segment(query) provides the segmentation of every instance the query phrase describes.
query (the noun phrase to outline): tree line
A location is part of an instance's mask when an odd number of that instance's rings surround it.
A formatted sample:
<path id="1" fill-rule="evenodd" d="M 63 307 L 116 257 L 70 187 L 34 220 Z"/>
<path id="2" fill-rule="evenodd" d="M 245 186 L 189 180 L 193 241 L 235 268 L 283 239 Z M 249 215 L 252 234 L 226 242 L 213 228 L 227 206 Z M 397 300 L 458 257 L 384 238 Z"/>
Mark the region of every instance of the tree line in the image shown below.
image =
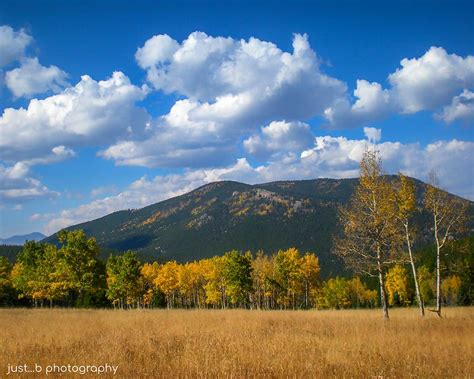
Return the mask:
<path id="1" fill-rule="evenodd" d="M 379 293 L 368 277 L 357 276 L 350 278 L 337 277 L 321 281 L 318 257 L 312 253 L 302 254 L 295 248 L 280 251 L 272 256 L 265 255 L 262 251 L 255 254 L 230 251 L 221 256 L 181 264 L 175 261 L 142 263 L 132 251 L 110 257 L 105 263 L 98 259 L 99 249 L 94 238 L 88 238 L 82 230 L 60 233 L 59 238 L 61 246 L 31 242 L 26 243 L 13 266 L 5 257 L 0 257 L 0 303 L 4 305 L 63 306 L 133 308 L 233 308 L 264 309 L 332 309 L 375 307 L 380 304 Z M 405 266 L 397 264 L 387 270 L 384 286 L 389 306 L 408 306 L 416 302 L 413 278 Z M 453 305 L 467 302 L 461 295 L 469 291 L 466 286 L 470 276 L 451 274 L 443 280 L 441 290 L 443 303 Z M 428 303 L 435 299 L 435 271 L 426 264 L 417 269 L 421 297 Z M 455 250 L 462 248 L 462 243 Z"/>
<path id="2" fill-rule="evenodd" d="M 334 251 L 356 275 L 350 278 L 340 277 L 321 280 L 319 260 L 315 253 L 308 252 L 303 254 L 293 247 L 270 256 L 261 251 L 257 253 L 230 251 L 221 256 L 185 263 L 175 261 L 142 263 L 134 252 L 129 251 L 121 255 L 111 255 L 106 262 L 99 260 L 99 247 L 94 238 L 88 238 L 83 231 L 61 231 L 58 235 L 59 245 L 33 242 L 26 243 L 13 264 L 0 255 L 0 304 L 9 305 L 105 307 L 130 308 L 134 307 L 288 309 L 381 307 L 387 319 L 389 306 L 406 306 L 417 304 L 421 315 L 425 315 L 425 306 L 431 304 L 440 317 L 442 304 L 471 304 L 473 297 L 473 237 L 466 239 L 466 244 L 450 240 L 455 233 L 461 231 L 466 219 L 466 202 L 439 189 L 434 176 L 420 199 L 412 180 L 400 174 L 397 181 L 384 175 L 378 152 L 366 150 L 361 162 L 359 183 L 349 203 L 338 210 L 342 231 L 334 240 Z M 427 210 L 431 218 L 432 247 L 415 255 L 413 246 L 419 232 L 414 227 L 413 219 L 420 209 Z"/>

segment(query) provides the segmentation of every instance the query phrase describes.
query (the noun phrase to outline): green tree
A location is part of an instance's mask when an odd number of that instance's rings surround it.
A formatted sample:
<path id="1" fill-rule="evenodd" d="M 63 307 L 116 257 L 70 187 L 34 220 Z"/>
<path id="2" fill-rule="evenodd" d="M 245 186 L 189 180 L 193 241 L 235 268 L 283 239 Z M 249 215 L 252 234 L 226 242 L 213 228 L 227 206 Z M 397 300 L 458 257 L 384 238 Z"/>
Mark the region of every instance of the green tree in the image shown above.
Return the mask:
<path id="1" fill-rule="evenodd" d="M 13 286 L 18 292 L 19 298 L 27 298 L 31 299 L 36 307 L 39 303 L 42 306 L 46 297 L 46 292 L 44 289 L 46 280 L 47 279 L 41 276 L 44 257 L 45 246 L 39 243 L 33 241 L 29 241 L 25 243 L 23 250 L 18 254 L 17 261 L 13 267 L 11 276 Z"/>
<path id="2" fill-rule="evenodd" d="M 0 305 L 2 304 L 6 305 L 8 301 L 12 295 L 12 289 L 13 289 L 11 281 L 11 276 L 12 266 L 6 257 L 0 255 Z"/>
<path id="3" fill-rule="evenodd" d="M 119 256 L 110 256 L 106 264 L 107 280 L 107 289 L 106 294 L 108 299 L 112 301 L 115 307 L 117 304 L 121 309 L 126 305 L 131 306 L 134 302 L 138 308 L 143 290 L 143 284 L 141 278 L 141 264 L 133 251 L 129 251 Z"/>
<path id="4" fill-rule="evenodd" d="M 51 307 L 56 300 L 63 300 L 67 297 L 70 287 L 70 283 L 64 261 L 61 257 L 56 246 L 49 244 L 43 244 L 32 241 L 30 241 L 25 244 L 23 249 L 19 255 L 11 273 L 12 283 L 14 287 L 19 293 L 20 298 L 25 297 L 31 299 L 37 307 L 38 303 L 42 306 L 45 300 L 49 301 Z"/>
<path id="5" fill-rule="evenodd" d="M 284 251 L 280 250 L 275 257 L 275 267 L 276 279 L 280 287 L 280 293 L 277 300 L 279 304 L 283 305 L 285 307 L 290 307 L 294 309 L 297 307 L 297 302 L 304 290 L 303 281 L 303 276 L 301 268 L 301 256 L 297 248 L 290 248 Z"/>
<path id="6" fill-rule="evenodd" d="M 87 238 L 83 230 L 67 231 L 63 230 L 58 234 L 58 238 L 62 246 L 59 251 L 60 259 L 64 269 L 67 273 L 69 282 L 69 287 L 73 293 L 77 296 L 77 304 L 84 305 L 84 297 L 96 291 L 100 288 L 100 266 L 98 260 L 99 248 L 96 242 L 95 238 Z"/>
<path id="7" fill-rule="evenodd" d="M 226 295 L 229 297 L 232 304 L 240 304 L 246 306 L 249 300 L 249 295 L 252 289 L 252 257 L 250 253 L 242 254 L 235 250 L 225 253 L 223 260 L 223 269 L 222 273 L 225 286 Z"/>
<path id="8" fill-rule="evenodd" d="M 319 306 L 323 308 L 331 308 L 338 309 L 347 308 L 351 306 L 351 302 L 348 284 L 346 279 L 339 277 L 328 279 L 322 286 L 320 299 Z"/>
<path id="9" fill-rule="evenodd" d="M 434 282 L 434 276 L 427 266 L 423 265 L 424 266 L 419 267 L 417 271 L 420 286 L 420 290 L 422 297 L 425 302 L 428 302 L 432 300 L 434 296 L 433 286 Z"/>

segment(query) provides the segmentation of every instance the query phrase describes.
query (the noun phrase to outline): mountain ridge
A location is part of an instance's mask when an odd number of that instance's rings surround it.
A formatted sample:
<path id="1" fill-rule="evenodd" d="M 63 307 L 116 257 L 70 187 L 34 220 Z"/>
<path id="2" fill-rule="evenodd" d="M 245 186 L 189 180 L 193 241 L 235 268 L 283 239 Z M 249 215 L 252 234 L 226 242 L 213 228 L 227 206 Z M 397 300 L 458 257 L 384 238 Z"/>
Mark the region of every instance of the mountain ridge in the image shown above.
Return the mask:
<path id="1" fill-rule="evenodd" d="M 44 239 L 48 237 L 42 233 L 38 232 L 33 232 L 28 234 L 20 235 L 15 235 L 10 237 L 4 238 L 0 238 L 0 245 L 22 245 L 28 240 L 39 241 Z"/>
<path id="2" fill-rule="evenodd" d="M 229 250 L 253 251 L 262 250 L 269 254 L 291 247 L 298 247 L 302 252 L 311 251 L 318 255 L 323 270 L 329 275 L 341 273 L 344 267 L 331 252 L 332 238 L 341 231 L 337 219 L 337 208 L 348 202 L 359 179 L 330 179 L 322 179 L 272 182 L 252 185 L 233 181 L 223 181 L 208 183 L 182 195 L 155 203 L 142 208 L 117 211 L 103 217 L 66 228 L 66 230 L 83 229 L 88 236 L 94 236 L 106 255 L 113 251 L 135 250 L 143 259 L 164 261 L 173 259 L 182 262 L 220 255 Z M 421 230 L 426 235 L 427 215 L 422 212 L 416 218 Z M 414 179 L 420 200 L 426 184 Z M 44 240 L 48 242 L 56 242 L 56 234 Z M 390 180 L 395 180 L 396 176 L 389 176 Z"/>

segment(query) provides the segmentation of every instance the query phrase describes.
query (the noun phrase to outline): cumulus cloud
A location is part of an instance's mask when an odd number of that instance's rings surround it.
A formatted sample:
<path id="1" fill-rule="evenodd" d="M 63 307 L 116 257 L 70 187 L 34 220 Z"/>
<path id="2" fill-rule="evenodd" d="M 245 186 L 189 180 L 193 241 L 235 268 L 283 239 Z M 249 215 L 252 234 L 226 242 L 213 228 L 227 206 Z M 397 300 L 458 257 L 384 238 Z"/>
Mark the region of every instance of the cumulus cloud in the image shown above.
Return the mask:
<path id="1" fill-rule="evenodd" d="M 461 57 L 455 54 L 448 54 L 445 49 L 438 47 L 431 47 L 422 57 L 410 59 L 406 58 L 401 61 L 401 67 L 389 76 L 389 81 L 392 86 L 402 112 L 405 113 L 414 113 L 423 110 L 433 110 L 450 102 L 451 98 L 465 88 L 469 88 L 474 86 L 474 56 Z"/>
<path id="2" fill-rule="evenodd" d="M 16 203 L 39 198 L 58 196 L 58 193 L 50 190 L 39 181 L 31 176 L 30 172 L 30 168 L 28 164 L 23 162 L 18 162 L 12 166 L 7 167 L 0 164 L 0 204 L 11 203 Z"/>
<path id="3" fill-rule="evenodd" d="M 147 140 L 125 139 L 100 153 L 106 158 L 115 160 L 119 165 L 140 165 L 150 167 L 208 167 L 218 161 L 224 164 L 235 158 L 239 142 L 263 124 L 276 120 L 296 121 L 318 115 L 337 98 L 346 92 L 346 87 L 344 83 L 321 72 L 318 58 L 310 46 L 306 35 L 294 35 L 292 53 L 284 52 L 272 43 L 253 38 L 247 40 L 235 40 L 231 38 L 213 37 L 201 32 L 193 32 L 181 44 L 166 35 L 153 36 L 135 54 L 138 64 L 147 70 L 147 78 L 154 88 L 169 93 L 175 93 L 187 97 L 176 102 L 167 114 L 157 120 Z"/>
<path id="4" fill-rule="evenodd" d="M 27 58 L 22 61 L 21 66 L 5 73 L 5 84 L 16 97 L 30 97 L 33 95 L 50 91 L 57 93 L 69 85 L 66 80 L 68 75 L 57 67 L 52 65 L 48 67 L 43 66 L 39 63 L 38 58 Z"/>
<path id="5" fill-rule="evenodd" d="M 179 48 L 179 43 L 166 34 L 163 35 L 158 35 L 154 36 L 145 42 L 144 46 L 138 49 L 135 55 L 135 57 L 140 67 L 145 69 L 154 67 L 158 64 L 162 62 L 168 63 L 173 55 Z"/>
<path id="6" fill-rule="evenodd" d="M 72 208 L 50 216 L 51 221 L 45 227 L 45 233 L 52 233 L 63 227 L 96 218 L 121 209 L 142 207 L 167 198 L 185 193 L 203 184 L 221 180 L 234 180 L 252 184 L 280 180 L 310 179 L 330 177 L 335 178 L 358 177 L 359 163 L 365 149 L 369 146 L 379 150 L 387 173 L 395 173 L 401 171 L 408 175 L 424 180 L 432 169 L 439 173 L 441 183 L 447 190 L 474 200 L 474 183 L 470 175 L 459 175 L 459 172 L 468 172 L 474 165 L 474 142 L 453 140 L 449 141 L 438 141 L 423 147 L 419 143 L 405 144 L 398 142 L 386 142 L 374 144 L 366 140 L 349 139 L 345 137 L 319 136 L 314 139 L 314 145 L 300 154 L 289 154 L 264 165 L 253 166 L 244 158 L 239 159 L 234 163 L 222 168 L 200 169 L 188 169 L 184 173 L 159 176 L 151 179 L 144 177 L 134 182 L 124 191 L 116 195 L 98 199 L 77 208 Z M 373 128 L 366 134 L 375 134 L 375 137 L 380 137 L 380 130 Z"/>
<path id="7" fill-rule="evenodd" d="M 2 25 L 0 28 L 0 69 L 6 66 L 15 61 L 20 60 L 24 56 L 26 47 L 33 41 L 32 37 L 26 33 L 23 29 L 16 31 L 8 25 Z"/>
<path id="8" fill-rule="evenodd" d="M 368 141 L 372 143 L 376 143 L 380 141 L 381 139 L 381 129 L 379 129 L 371 127 L 364 127 L 363 132 L 364 130 L 364 135 L 367 137 Z"/>
<path id="9" fill-rule="evenodd" d="M 148 79 L 156 89 L 162 90 L 168 93 L 175 92 L 202 103 L 203 108 L 211 107 L 220 101 L 229 102 L 228 98 L 251 97 L 250 103 L 257 103 L 268 106 L 262 112 L 283 112 L 289 115 L 285 118 L 305 117 L 317 114 L 345 91 L 346 87 L 343 83 L 322 73 L 318 58 L 310 46 L 306 35 L 294 34 L 292 54 L 281 50 L 273 43 L 251 38 L 247 41 L 221 37 L 213 37 L 201 32 L 193 32 L 180 44 L 166 35 L 155 36 L 146 42 L 144 46 L 137 51 L 136 57 L 139 64 L 146 69 Z M 270 110 L 270 105 L 282 104 L 283 108 Z"/>
<path id="10" fill-rule="evenodd" d="M 22 161 L 30 166 L 37 165 L 43 165 L 56 163 L 76 156 L 75 151 L 67 147 L 60 145 L 61 146 L 56 146 L 52 148 L 50 152 L 39 158 L 35 158 L 28 160 Z"/>
<path id="11" fill-rule="evenodd" d="M 264 161 L 293 153 L 299 153 L 308 148 L 313 144 L 314 138 L 308 124 L 300 122 L 295 122 L 275 121 L 266 126 L 261 128 L 260 134 L 252 135 L 243 142 L 243 146 L 248 153 Z"/>
<path id="12" fill-rule="evenodd" d="M 41 100 L 31 99 L 27 108 L 14 109 L 10 108 L 5 109 L 0 119 L 0 130 L 2 137 L 0 141 L 0 159 L 8 161 L 22 161 L 41 158 L 56 146 L 66 146 L 70 148 L 77 146 L 91 145 L 95 146 L 113 141 L 129 133 L 142 134 L 149 116 L 145 110 L 136 106 L 136 102 L 144 98 L 147 89 L 135 87 L 122 72 L 114 72 L 111 78 L 101 81 L 96 81 L 87 75 L 83 76 L 77 85 L 66 89 L 59 94 L 51 96 Z"/>
<path id="13" fill-rule="evenodd" d="M 33 176 L 30 169 L 35 165 L 55 163 L 74 156 L 76 152 L 64 146 L 55 146 L 50 152 L 41 158 L 37 158 L 18 162 L 9 166 L 0 163 L 0 205 L 7 203 L 16 203 L 16 206 L 25 201 L 41 198 L 50 198 L 58 196 L 58 192 L 52 191 Z"/>
<path id="14" fill-rule="evenodd" d="M 463 95 L 455 97 L 460 92 L 474 87 L 474 56 L 461 57 L 455 54 L 448 54 L 446 50 L 440 47 L 432 47 L 419 58 L 404 59 L 400 62 L 402 66 L 388 76 L 390 88 L 384 90 L 380 84 L 375 82 L 371 83 L 364 80 L 358 80 L 354 95 L 357 100 L 352 104 L 348 96 L 339 98 L 329 107 L 325 109 L 324 114 L 332 126 L 341 127 L 360 126 L 376 120 L 384 118 L 393 113 L 410 114 L 426 110 L 436 112 L 441 107 L 451 105 L 455 108 L 462 101 L 469 98 Z M 451 122 L 458 117 L 450 118 L 449 106 L 441 116 L 446 122 Z M 465 107 L 461 105 L 458 109 L 462 112 L 467 112 Z M 470 106 L 467 109 L 469 114 Z M 471 91 L 467 91 L 468 96 Z"/>
<path id="15" fill-rule="evenodd" d="M 114 185 L 105 185 L 107 186 L 102 186 L 92 189 L 90 193 L 91 197 L 95 198 L 106 195 L 107 194 L 114 194 L 118 192 L 118 190 L 116 186 Z"/>
<path id="16" fill-rule="evenodd" d="M 91 194 L 94 200 L 79 207 L 48 215 L 33 214 L 35 220 L 51 220 L 45 230 L 48 234 L 62 227 L 104 215 L 119 209 L 140 207 L 183 193 L 208 182 L 229 179 L 252 183 L 289 179 L 310 179 L 320 177 L 346 178 L 358 176 L 358 164 L 366 146 L 377 144 L 388 172 L 394 173 L 398 171 L 423 179 L 431 169 L 437 169 L 448 190 L 474 199 L 474 186 L 469 176 L 456 173 L 470 170 L 474 163 L 474 143 L 456 140 L 436 142 L 424 147 L 416 143 L 381 142 L 381 130 L 369 126 L 374 121 L 395 113 L 408 114 L 426 110 L 436 112 L 436 117 L 448 123 L 458 120 L 470 122 L 473 118 L 474 57 L 449 54 L 442 48 L 431 48 L 421 57 L 402 60 L 399 68 L 388 77 L 389 86 L 385 89 L 380 83 L 358 80 L 352 97 L 348 93 L 345 83 L 323 73 L 318 55 L 311 48 L 306 35 L 294 35 L 291 51 L 285 52 L 273 43 L 253 38 L 246 40 L 211 36 L 195 31 L 180 43 L 167 35 L 158 35 L 149 39 L 135 54 L 136 62 L 146 71 L 148 84 L 158 91 L 176 94 L 178 98 L 167 113 L 152 120 L 146 110 L 137 105 L 149 92 L 148 86 L 137 87 L 120 71 L 105 80 L 97 81 L 86 75 L 74 86 L 64 89 L 66 74 L 55 66 L 42 67 L 36 58 L 26 59 L 23 53 L 32 39 L 23 31 L 16 32 L 8 27 L 0 27 L 0 41 L 11 41 L 0 47 L 0 62 L 21 61 L 21 67 L 8 71 L 5 81 L 16 96 L 27 96 L 46 91 L 59 92 L 42 100 L 32 99 L 26 108 L 5 109 L 0 119 L 0 157 L 5 163 L 0 165 L 1 197 L 10 201 L 56 195 L 30 174 L 32 165 L 52 163 L 75 156 L 75 150 L 87 145 L 101 149 L 98 155 L 122 165 L 184 169 L 182 173 L 139 179 L 119 194 L 113 187 L 96 188 Z M 328 136 L 314 136 L 307 122 L 322 115 L 334 127 L 364 126 L 365 140 Z M 260 163 L 252 165 L 242 154 L 249 154 Z"/>
<path id="17" fill-rule="evenodd" d="M 457 120 L 460 120 L 465 123 L 474 122 L 474 93 L 465 89 L 459 96 L 455 96 L 452 100 L 451 104 L 444 107 L 441 112 L 437 114 L 438 118 L 443 120 L 448 124 L 453 122 Z"/>
<path id="18" fill-rule="evenodd" d="M 353 105 L 347 96 L 336 99 L 332 105 L 324 110 L 324 115 L 333 127 L 339 127 L 343 128 L 364 125 L 371 121 L 383 118 L 388 114 L 394 110 L 394 106 L 391 101 L 390 92 L 382 87 L 379 83 L 375 82 L 371 83 L 365 80 L 357 80 L 357 85 L 353 95 L 357 98 Z"/>

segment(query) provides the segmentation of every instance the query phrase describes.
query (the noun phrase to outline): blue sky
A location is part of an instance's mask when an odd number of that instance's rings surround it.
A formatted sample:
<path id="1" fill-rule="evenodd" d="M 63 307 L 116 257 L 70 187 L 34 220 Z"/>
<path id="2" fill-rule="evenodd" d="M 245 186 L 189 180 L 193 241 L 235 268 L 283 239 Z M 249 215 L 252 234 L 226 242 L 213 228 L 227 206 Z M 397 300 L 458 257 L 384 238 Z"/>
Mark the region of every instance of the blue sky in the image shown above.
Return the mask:
<path id="1" fill-rule="evenodd" d="M 473 166 L 474 162 L 474 62 L 473 3 L 468 1 L 324 2 L 174 2 L 2 1 L 0 5 L 0 80 L 0 237 L 39 230 L 49 234 L 65 226 L 102 216 L 117 209 L 140 207 L 182 193 L 213 180 L 231 179 L 254 183 L 274 180 L 356 176 L 359 156 L 367 144 L 377 144 L 388 172 L 402 171 L 424 180 L 430 170 L 437 170 L 444 188 L 474 200 Z"/>

